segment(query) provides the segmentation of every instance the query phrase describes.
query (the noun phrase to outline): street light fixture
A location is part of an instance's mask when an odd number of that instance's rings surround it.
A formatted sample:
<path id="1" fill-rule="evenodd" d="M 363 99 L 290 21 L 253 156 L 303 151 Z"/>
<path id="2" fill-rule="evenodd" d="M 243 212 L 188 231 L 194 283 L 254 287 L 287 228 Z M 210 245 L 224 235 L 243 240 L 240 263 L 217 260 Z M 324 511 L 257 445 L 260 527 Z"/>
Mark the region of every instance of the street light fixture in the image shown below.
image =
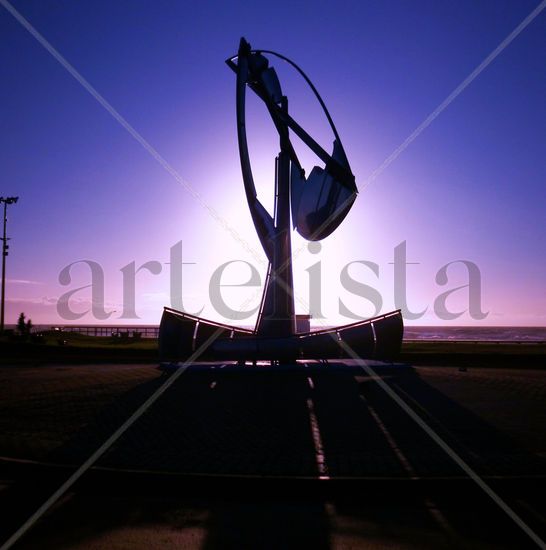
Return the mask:
<path id="1" fill-rule="evenodd" d="M 0 197 L 0 204 L 4 204 L 3 221 L 2 253 L 2 273 L 1 296 L 0 323 L 0 332 L 4 332 L 5 294 L 6 262 L 9 248 L 8 242 L 9 238 L 7 236 L 7 207 L 8 205 L 17 203 L 19 197 Z"/>

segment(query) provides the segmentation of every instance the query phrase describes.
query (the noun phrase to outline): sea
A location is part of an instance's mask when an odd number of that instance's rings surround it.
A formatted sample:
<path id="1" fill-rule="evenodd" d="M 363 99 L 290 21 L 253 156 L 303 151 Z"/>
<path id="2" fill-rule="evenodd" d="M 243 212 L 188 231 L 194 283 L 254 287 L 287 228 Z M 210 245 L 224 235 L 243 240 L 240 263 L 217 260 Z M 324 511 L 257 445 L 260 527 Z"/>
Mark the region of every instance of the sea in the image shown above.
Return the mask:
<path id="1" fill-rule="evenodd" d="M 404 326 L 404 340 L 445 340 L 464 341 L 519 342 L 546 342 L 546 327 L 501 327 L 451 326 L 447 327 L 443 326 Z"/>

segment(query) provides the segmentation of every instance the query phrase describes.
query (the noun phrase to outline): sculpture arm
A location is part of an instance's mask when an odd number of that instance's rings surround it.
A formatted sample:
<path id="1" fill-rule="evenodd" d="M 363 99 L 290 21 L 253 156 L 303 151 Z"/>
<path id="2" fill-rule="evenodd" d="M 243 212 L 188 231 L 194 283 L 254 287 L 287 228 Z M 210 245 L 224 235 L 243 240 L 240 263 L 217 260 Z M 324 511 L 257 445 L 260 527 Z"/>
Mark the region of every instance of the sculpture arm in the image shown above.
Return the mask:
<path id="1" fill-rule="evenodd" d="M 248 44 L 242 38 L 239 53 L 238 63 L 236 67 L 237 71 L 236 109 L 237 113 L 237 133 L 241 166 L 246 196 L 252 219 L 264 251 L 271 263 L 273 256 L 273 240 L 275 236 L 275 230 L 273 218 L 258 200 L 252 173 L 246 135 L 245 110 L 246 86 L 249 72 L 248 65 L 248 59 L 246 50 L 250 51 Z"/>

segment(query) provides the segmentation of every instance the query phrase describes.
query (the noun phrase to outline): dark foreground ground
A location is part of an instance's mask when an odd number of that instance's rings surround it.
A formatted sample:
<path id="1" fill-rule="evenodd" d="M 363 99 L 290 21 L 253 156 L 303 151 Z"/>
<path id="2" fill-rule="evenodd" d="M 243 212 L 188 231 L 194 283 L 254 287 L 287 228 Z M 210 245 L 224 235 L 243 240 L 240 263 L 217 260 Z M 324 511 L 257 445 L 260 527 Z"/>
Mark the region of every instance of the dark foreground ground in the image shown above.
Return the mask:
<path id="1" fill-rule="evenodd" d="M 191 366 L 70 491 L 15 547 L 22 548 L 285 548 L 303 546 L 325 548 L 536 548 L 525 534 L 379 386 L 357 366 L 348 362 L 322 366 L 310 364 L 280 371 L 265 368 L 240 370 L 218 364 Z M 0 416 L 1 532 L 4 540 L 174 372 L 151 365 L 65 365 L 0 367 Z M 481 368 L 479 357 L 455 366 L 376 366 L 376 372 L 424 421 L 518 513 L 528 526 L 544 537 L 546 462 L 546 370 L 514 363 L 512 368 Z"/>

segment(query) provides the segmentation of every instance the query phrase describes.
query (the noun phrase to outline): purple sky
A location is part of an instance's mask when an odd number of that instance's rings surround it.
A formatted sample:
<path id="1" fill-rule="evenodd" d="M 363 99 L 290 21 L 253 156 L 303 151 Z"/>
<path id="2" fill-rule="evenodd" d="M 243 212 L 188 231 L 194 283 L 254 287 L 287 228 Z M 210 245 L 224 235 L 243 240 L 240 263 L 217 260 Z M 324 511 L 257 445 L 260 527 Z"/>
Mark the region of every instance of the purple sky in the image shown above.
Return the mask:
<path id="1" fill-rule="evenodd" d="M 4 7 L 0 7 L 1 195 L 21 197 L 9 211 L 10 255 L 8 259 L 6 321 L 12 324 L 23 310 L 37 323 L 61 323 L 55 303 L 63 293 L 91 283 L 89 269 L 83 264 L 74 266 L 70 285 L 60 285 L 59 272 L 77 260 L 95 260 L 104 271 L 106 311 L 114 311 L 106 323 L 158 323 L 163 305 L 169 305 L 169 250 L 182 240 L 184 268 L 182 294 L 186 309 L 213 319 L 224 320 L 209 301 L 208 284 L 213 271 L 224 262 L 241 259 L 254 264 L 263 278 L 265 269 L 206 209 L 214 209 L 264 259 L 244 199 L 237 148 L 235 120 L 235 76 L 224 64 L 243 34 L 254 47 L 279 51 L 296 61 L 314 81 L 335 119 L 361 193 L 343 225 L 323 242 L 320 254 L 301 253 L 293 266 L 297 297 L 308 301 L 308 267 L 322 261 L 322 308 L 327 325 L 351 322 L 339 312 L 339 298 L 357 315 L 368 316 L 375 310 L 369 301 L 348 292 L 340 282 L 340 273 L 348 262 L 365 260 L 379 265 L 379 277 L 363 265 L 353 265 L 351 277 L 376 289 L 382 297 L 382 313 L 394 309 L 393 249 L 406 240 L 408 265 L 407 302 L 411 311 L 428 311 L 408 324 L 546 325 L 545 205 L 546 201 L 546 10 L 539 14 L 369 186 L 364 182 L 504 39 L 540 4 L 533 1 L 387 2 L 216 3 L 13 0 L 12 4 L 201 197 L 202 204 L 103 107 Z M 248 102 L 250 152 L 260 197 L 267 206 L 272 205 L 273 158 L 277 151 L 277 139 L 262 105 Z M 313 97 L 287 65 L 274 61 L 294 117 L 329 150 L 333 139 Z M 457 263 L 448 270 L 448 283 L 443 287 L 434 278 L 443 265 L 456 260 L 474 261 L 481 273 L 481 309 L 490 314 L 482 320 L 471 317 L 467 288 L 457 292 L 447 301 L 450 311 L 465 313 L 453 320 L 440 319 L 432 308 L 438 294 L 468 283 L 466 267 Z M 163 264 L 158 275 L 143 271 L 137 274 L 136 309 L 140 319 L 120 320 L 123 307 L 122 268 L 134 260 L 139 265 L 154 260 Z M 224 288 L 225 302 L 235 309 L 254 295 L 249 307 L 260 303 L 255 288 Z M 226 269 L 224 282 L 236 284 L 248 279 L 249 268 L 240 263 Z M 75 294 L 71 309 L 82 313 L 90 308 L 90 289 Z M 100 322 L 89 312 L 77 322 L 91 324 Z M 308 172 L 315 162 L 311 155 L 303 155 Z M 296 236 L 294 250 L 306 245 Z"/>

